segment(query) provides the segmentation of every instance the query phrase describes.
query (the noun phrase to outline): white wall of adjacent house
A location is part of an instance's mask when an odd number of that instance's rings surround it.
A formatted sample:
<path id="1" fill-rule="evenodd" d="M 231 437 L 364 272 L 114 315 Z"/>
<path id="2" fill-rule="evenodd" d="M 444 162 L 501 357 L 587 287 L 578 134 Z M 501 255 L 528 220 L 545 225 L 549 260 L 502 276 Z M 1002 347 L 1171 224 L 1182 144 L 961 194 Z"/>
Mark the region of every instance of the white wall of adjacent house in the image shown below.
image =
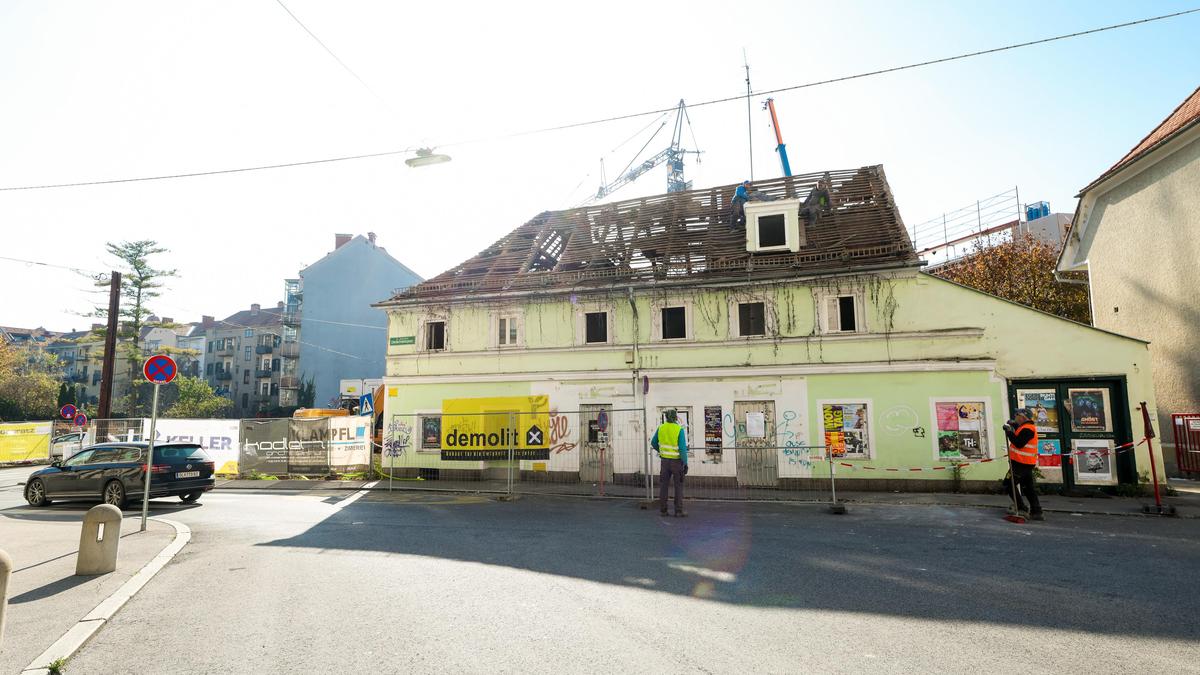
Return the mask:
<path id="1" fill-rule="evenodd" d="M 1163 444 L 1173 446 L 1170 413 L 1200 412 L 1200 284 L 1200 156 L 1200 127 L 1189 133 L 1193 138 L 1162 158 L 1147 157 L 1141 162 L 1156 162 L 1097 196 L 1089 214 L 1084 237 L 1091 237 L 1088 258 L 1094 326 L 1151 341 L 1155 393 L 1159 414 L 1156 430 Z M 1174 461 L 1173 453 L 1164 453 L 1169 464 Z"/>

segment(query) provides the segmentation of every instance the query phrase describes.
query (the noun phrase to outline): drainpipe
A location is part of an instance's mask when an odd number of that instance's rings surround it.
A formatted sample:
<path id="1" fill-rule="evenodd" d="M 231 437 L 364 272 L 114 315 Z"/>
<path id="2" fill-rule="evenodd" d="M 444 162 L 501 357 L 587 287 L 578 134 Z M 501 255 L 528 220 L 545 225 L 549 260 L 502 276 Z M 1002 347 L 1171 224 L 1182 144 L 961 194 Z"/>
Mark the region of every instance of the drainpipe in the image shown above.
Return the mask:
<path id="1" fill-rule="evenodd" d="M 633 374 L 632 378 L 635 396 L 641 387 L 640 376 L 640 367 L 639 334 L 638 329 L 639 317 L 632 286 L 627 287 L 628 298 L 633 317 Z M 646 484 L 646 501 L 652 500 L 652 486 L 651 482 L 648 435 L 644 432 L 648 431 L 647 424 L 646 401 L 644 390 L 641 395 L 643 431 L 642 435 L 644 472 Z"/>

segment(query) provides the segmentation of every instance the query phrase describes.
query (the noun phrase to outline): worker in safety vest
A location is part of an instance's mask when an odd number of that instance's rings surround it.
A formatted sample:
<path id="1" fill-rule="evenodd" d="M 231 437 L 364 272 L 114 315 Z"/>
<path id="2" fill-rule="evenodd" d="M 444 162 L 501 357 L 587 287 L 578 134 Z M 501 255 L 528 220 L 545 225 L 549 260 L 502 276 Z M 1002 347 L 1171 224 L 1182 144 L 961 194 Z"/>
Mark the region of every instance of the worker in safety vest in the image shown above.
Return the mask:
<path id="1" fill-rule="evenodd" d="M 1017 515 L 1027 512 L 1032 520 L 1045 520 L 1034 484 L 1034 472 L 1038 459 L 1038 436 L 1036 427 L 1031 420 L 1032 414 L 1028 408 L 1019 408 L 1015 412 L 1013 421 L 1008 422 L 1003 426 L 1008 442 L 1008 454 L 1012 479 L 1019 490 L 1014 492 L 1015 502 L 1013 506 Z M 1025 498 L 1029 503 L 1029 510 L 1026 509 Z"/>
<path id="2" fill-rule="evenodd" d="M 752 199 L 751 181 L 746 180 L 736 188 L 735 193 L 731 201 L 731 209 L 730 230 L 736 230 L 745 227 L 745 213 L 744 209 L 746 202 Z"/>
<path id="3" fill-rule="evenodd" d="M 674 516 L 683 518 L 687 515 L 683 508 L 683 479 L 687 472 L 688 453 L 685 430 L 677 421 L 677 411 L 669 408 L 664 413 L 665 420 L 650 439 L 651 445 L 660 455 L 660 478 L 659 495 L 660 515 L 664 516 L 668 515 L 667 501 L 668 497 L 668 482 L 674 482 Z"/>

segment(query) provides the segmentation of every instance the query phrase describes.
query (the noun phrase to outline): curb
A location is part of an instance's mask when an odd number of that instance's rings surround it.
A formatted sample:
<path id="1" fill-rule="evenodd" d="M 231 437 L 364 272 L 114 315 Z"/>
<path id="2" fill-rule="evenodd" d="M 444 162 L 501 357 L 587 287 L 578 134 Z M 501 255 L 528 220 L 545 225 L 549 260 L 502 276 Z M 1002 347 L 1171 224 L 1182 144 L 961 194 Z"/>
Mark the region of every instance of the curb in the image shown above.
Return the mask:
<path id="1" fill-rule="evenodd" d="M 98 605 L 21 671 L 21 675 L 49 675 L 48 665 L 59 659 L 69 659 L 93 637 L 108 620 L 172 559 L 179 553 L 190 540 L 191 534 L 190 528 L 180 522 L 156 517 L 149 519 L 167 524 L 174 528 L 176 533 L 175 539 L 141 568 L 138 572 Z"/>

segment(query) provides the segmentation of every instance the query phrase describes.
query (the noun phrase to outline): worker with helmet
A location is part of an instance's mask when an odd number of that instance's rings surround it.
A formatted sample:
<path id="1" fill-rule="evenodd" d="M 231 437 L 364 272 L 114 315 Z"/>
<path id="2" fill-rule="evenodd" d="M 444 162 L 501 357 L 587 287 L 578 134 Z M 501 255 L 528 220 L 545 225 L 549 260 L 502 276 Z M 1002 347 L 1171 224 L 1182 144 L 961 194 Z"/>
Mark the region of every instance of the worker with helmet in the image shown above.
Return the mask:
<path id="1" fill-rule="evenodd" d="M 677 422 L 677 410 L 669 409 L 664 412 L 664 420 L 650 440 L 651 445 L 660 456 L 660 474 L 659 497 L 660 515 L 667 516 L 668 483 L 674 482 L 674 516 L 683 518 L 687 515 L 683 507 L 683 479 L 688 470 L 688 452 L 685 429 Z"/>

